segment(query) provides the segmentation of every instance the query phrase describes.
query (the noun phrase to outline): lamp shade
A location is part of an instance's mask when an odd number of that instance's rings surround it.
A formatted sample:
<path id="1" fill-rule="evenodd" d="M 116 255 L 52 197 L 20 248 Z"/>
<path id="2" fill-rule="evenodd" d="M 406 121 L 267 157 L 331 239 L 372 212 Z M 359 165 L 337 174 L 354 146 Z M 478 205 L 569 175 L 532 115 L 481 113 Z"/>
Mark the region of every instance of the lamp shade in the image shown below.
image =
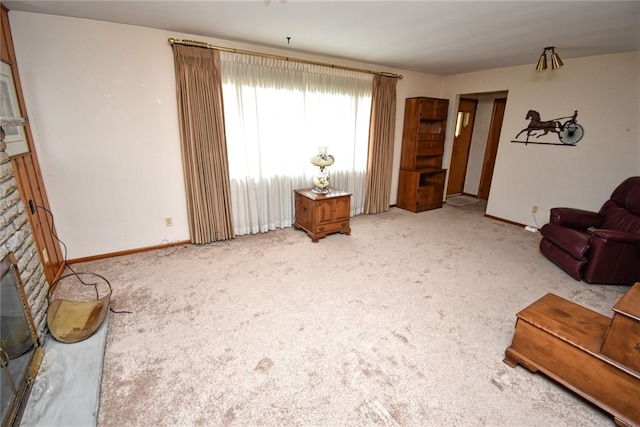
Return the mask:
<path id="1" fill-rule="evenodd" d="M 554 70 L 559 68 L 563 66 L 564 65 L 558 54 L 553 51 L 551 58 L 552 64 L 552 69 Z"/>
<path id="2" fill-rule="evenodd" d="M 333 156 L 327 153 L 327 147 L 318 147 L 319 153 L 311 158 L 311 163 L 316 166 L 320 167 L 322 171 L 326 166 L 331 166 L 335 160 Z"/>
<path id="3" fill-rule="evenodd" d="M 547 64 L 546 51 L 543 51 L 543 53 L 540 57 L 537 65 L 536 70 L 541 71 L 546 70 L 547 68 Z"/>

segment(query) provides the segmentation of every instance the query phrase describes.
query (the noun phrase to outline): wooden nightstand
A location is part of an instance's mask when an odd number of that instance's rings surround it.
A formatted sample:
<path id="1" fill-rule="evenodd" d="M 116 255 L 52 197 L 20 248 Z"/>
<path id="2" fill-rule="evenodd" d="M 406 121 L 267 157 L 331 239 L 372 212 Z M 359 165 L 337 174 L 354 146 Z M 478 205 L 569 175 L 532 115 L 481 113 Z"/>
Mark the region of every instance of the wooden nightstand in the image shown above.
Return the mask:
<path id="1" fill-rule="evenodd" d="M 294 228 L 305 230 L 314 243 L 332 233 L 339 233 L 350 235 L 351 230 L 349 225 L 350 217 L 350 202 L 351 194 L 337 189 L 331 188 L 330 192 L 326 194 L 315 193 L 310 189 L 306 189 L 294 190 L 295 200 L 295 219 Z"/>

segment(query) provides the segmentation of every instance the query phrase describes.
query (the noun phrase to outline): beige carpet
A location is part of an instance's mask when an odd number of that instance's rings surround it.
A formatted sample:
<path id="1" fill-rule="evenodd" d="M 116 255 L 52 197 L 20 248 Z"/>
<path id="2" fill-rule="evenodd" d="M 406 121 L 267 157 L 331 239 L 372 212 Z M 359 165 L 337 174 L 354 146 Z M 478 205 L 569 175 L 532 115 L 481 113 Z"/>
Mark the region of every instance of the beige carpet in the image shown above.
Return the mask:
<path id="1" fill-rule="evenodd" d="M 589 285 L 572 279 L 540 255 L 537 247 L 540 237 L 515 226 L 482 217 L 482 212 L 446 205 L 441 209 L 415 214 L 395 208 L 387 213 L 352 218 L 352 236 L 332 235 L 315 244 L 301 231 L 286 229 L 203 247 L 187 246 L 86 263 L 76 269 L 105 275 L 114 287 L 112 307 L 134 313 L 110 315 L 98 426 L 362 426 L 373 425 L 430 426 L 612 426 L 612 418 L 542 375 L 503 364 L 504 349 L 511 343 L 517 312 L 550 291 L 610 316 L 612 306 L 629 288 Z"/>
<path id="2" fill-rule="evenodd" d="M 458 207 L 463 207 L 469 205 L 478 203 L 482 203 L 486 204 L 486 200 L 480 199 L 478 197 L 464 194 L 459 194 L 446 197 L 446 203 Z"/>

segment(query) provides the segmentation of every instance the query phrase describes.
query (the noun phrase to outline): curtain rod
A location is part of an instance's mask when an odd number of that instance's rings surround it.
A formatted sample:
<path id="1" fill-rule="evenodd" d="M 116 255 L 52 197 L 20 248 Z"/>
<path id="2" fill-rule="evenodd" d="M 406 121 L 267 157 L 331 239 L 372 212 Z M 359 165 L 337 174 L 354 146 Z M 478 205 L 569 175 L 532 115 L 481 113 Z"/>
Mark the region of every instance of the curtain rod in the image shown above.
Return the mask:
<path id="1" fill-rule="evenodd" d="M 374 71 L 363 69 L 319 62 L 290 57 L 263 53 L 238 49 L 217 46 L 204 42 L 189 40 L 184 40 L 169 38 L 168 41 L 171 44 L 179 44 L 189 46 L 220 50 L 221 51 L 250 55 L 301 63 L 324 66 L 332 68 L 354 71 L 400 79 L 403 79 L 402 75 L 392 73 L 383 71 Z"/>

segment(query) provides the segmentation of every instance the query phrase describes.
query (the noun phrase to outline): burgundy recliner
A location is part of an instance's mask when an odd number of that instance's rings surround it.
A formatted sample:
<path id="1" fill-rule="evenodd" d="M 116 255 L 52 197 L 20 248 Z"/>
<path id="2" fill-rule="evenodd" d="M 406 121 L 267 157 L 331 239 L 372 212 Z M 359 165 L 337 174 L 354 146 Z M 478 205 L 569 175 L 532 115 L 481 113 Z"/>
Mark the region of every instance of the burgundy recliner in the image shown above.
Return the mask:
<path id="1" fill-rule="evenodd" d="M 625 285 L 631 285 L 640 281 L 640 176 L 626 179 L 613 192 L 610 199 L 605 202 L 598 213 L 574 208 L 551 208 L 550 222 L 541 228 L 542 239 L 539 251 L 577 280 L 583 280 L 589 283 Z"/>

